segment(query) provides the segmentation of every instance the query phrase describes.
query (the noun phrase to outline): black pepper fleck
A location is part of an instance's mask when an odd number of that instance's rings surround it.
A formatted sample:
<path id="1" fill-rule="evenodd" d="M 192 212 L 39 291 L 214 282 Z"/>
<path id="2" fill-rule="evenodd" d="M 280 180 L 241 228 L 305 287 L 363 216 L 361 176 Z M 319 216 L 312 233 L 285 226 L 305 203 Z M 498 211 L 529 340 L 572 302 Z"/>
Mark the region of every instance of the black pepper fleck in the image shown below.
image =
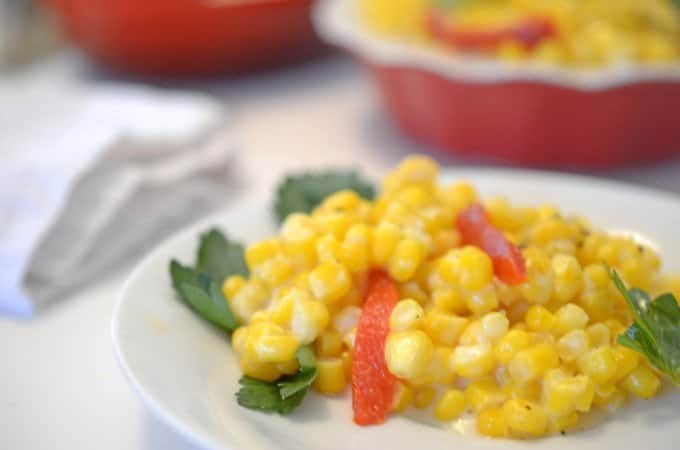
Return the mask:
<path id="1" fill-rule="evenodd" d="M 561 429 L 560 434 L 564 436 L 565 434 L 566 436 L 566 433 L 563 429 L 562 431 Z"/>
<path id="2" fill-rule="evenodd" d="M 525 409 L 530 410 L 532 409 L 530 405 L 525 405 Z"/>
<path id="3" fill-rule="evenodd" d="M 640 253 L 644 253 L 645 249 L 643 245 L 639 244 L 638 243 L 637 248 Z"/>

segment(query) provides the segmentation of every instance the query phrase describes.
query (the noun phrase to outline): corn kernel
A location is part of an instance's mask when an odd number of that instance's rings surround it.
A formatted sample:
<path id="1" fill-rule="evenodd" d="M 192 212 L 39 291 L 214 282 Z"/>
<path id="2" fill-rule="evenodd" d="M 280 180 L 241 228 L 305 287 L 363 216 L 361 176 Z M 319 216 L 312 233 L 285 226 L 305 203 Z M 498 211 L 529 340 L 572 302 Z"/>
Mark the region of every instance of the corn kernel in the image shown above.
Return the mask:
<path id="1" fill-rule="evenodd" d="M 346 384 L 345 373 L 343 362 L 340 357 L 323 357 L 321 358 L 317 358 L 316 366 L 317 370 L 317 375 L 314 381 L 314 388 L 320 393 L 328 395 L 339 394 L 344 390 Z"/>
<path id="2" fill-rule="evenodd" d="M 397 382 L 394 395 L 392 406 L 392 410 L 396 412 L 402 412 L 406 410 L 410 407 L 413 402 L 414 398 L 414 393 L 413 389 L 409 386 L 401 382 Z"/>
<path id="3" fill-rule="evenodd" d="M 616 345 L 613 349 L 617 367 L 616 374 L 614 380 L 619 381 L 626 377 L 639 363 L 640 358 L 638 353 L 626 347 Z"/>
<path id="4" fill-rule="evenodd" d="M 467 309 L 462 297 L 460 291 L 454 288 L 440 288 L 432 291 L 432 302 L 438 310 L 460 314 L 464 313 Z"/>
<path id="5" fill-rule="evenodd" d="M 520 437 L 531 436 L 540 436 L 546 433 L 548 428 L 548 419 L 544 410 L 536 403 L 520 399 L 510 399 L 503 404 L 504 417 L 509 431 L 512 435 Z"/>
<path id="6" fill-rule="evenodd" d="M 465 411 L 466 405 L 465 396 L 460 390 L 450 389 L 444 393 L 435 406 L 434 414 L 437 420 L 442 421 L 450 421 L 455 419 L 461 415 Z"/>
<path id="7" fill-rule="evenodd" d="M 241 326 L 236 329 L 232 334 L 231 339 L 232 346 L 236 354 L 238 355 L 242 354 L 245 350 L 249 332 L 249 326 Z"/>
<path id="8" fill-rule="evenodd" d="M 352 350 L 354 347 L 356 338 L 357 328 L 355 327 L 346 332 L 342 337 L 343 343 L 347 349 Z"/>
<path id="9" fill-rule="evenodd" d="M 537 379 L 548 370 L 559 366 L 559 358 L 554 348 L 547 344 L 538 344 L 518 352 L 510 362 L 508 368 L 510 374 L 514 380 L 521 383 L 525 383 Z"/>
<path id="10" fill-rule="evenodd" d="M 435 232 L 432 238 L 432 248 L 431 252 L 433 256 L 439 256 L 445 254 L 452 249 L 459 246 L 461 241 L 461 233 L 454 229 L 443 229 Z"/>
<path id="11" fill-rule="evenodd" d="M 429 364 L 433 354 L 433 345 L 428 335 L 419 330 L 390 333 L 388 337 L 385 348 L 387 366 L 391 373 L 399 378 L 406 379 L 412 379 L 417 377 L 422 374 Z"/>
<path id="12" fill-rule="evenodd" d="M 596 392 L 594 399 L 593 404 L 601 408 L 605 408 L 611 412 L 618 411 L 624 407 L 628 399 L 628 393 L 621 389 L 615 387 L 606 395 L 601 395 Z"/>
<path id="13" fill-rule="evenodd" d="M 611 333 L 609 328 L 605 325 L 601 323 L 597 323 L 590 326 L 586 329 L 586 331 L 590 339 L 590 341 L 593 347 L 609 346 L 611 339 Z"/>
<path id="14" fill-rule="evenodd" d="M 388 270 L 390 275 L 398 282 L 405 282 L 412 278 L 419 266 L 424 260 L 426 255 L 426 251 L 422 244 L 412 239 L 407 238 L 400 241 L 395 248 L 393 253 L 389 260 Z"/>
<path id="15" fill-rule="evenodd" d="M 567 415 L 561 416 L 550 416 L 548 420 L 549 421 L 548 426 L 549 433 L 563 433 L 566 431 L 571 430 L 577 427 L 579 423 L 579 416 L 577 412 L 572 413 Z"/>
<path id="16" fill-rule="evenodd" d="M 339 356 L 342 352 L 342 347 L 343 345 L 341 337 L 337 332 L 331 331 L 325 331 L 315 340 L 315 353 L 321 357 L 332 357 Z"/>
<path id="17" fill-rule="evenodd" d="M 498 312 L 493 312 L 485 315 L 481 320 L 482 331 L 485 336 L 490 342 L 495 343 L 499 341 L 508 331 L 509 326 L 509 322 L 505 314 Z"/>
<path id="18" fill-rule="evenodd" d="M 222 290 L 223 294 L 226 299 L 233 298 L 246 284 L 246 280 L 241 276 L 237 275 L 233 275 L 225 279 L 222 285 Z"/>
<path id="19" fill-rule="evenodd" d="M 497 438 L 508 436 L 508 429 L 503 406 L 486 409 L 480 412 L 477 418 L 477 430 L 481 435 Z"/>
<path id="20" fill-rule="evenodd" d="M 546 410 L 552 415 L 561 416 L 568 415 L 576 411 L 586 412 L 590 409 L 593 399 L 595 393 L 593 384 L 589 377 L 582 375 L 561 378 L 550 381 L 547 373 L 544 385 L 544 402 Z"/>
<path id="21" fill-rule="evenodd" d="M 503 364 L 508 364 L 518 352 L 527 348 L 530 346 L 532 341 L 531 336 L 528 332 L 522 330 L 514 329 L 510 331 L 505 336 L 504 335 L 494 349 L 494 355 L 497 361 Z"/>
<path id="22" fill-rule="evenodd" d="M 433 310 L 427 313 L 423 322 L 423 328 L 433 340 L 436 343 L 441 345 L 454 346 L 458 341 L 464 330 L 470 321 L 466 318 Z"/>
<path id="23" fill-rule="evenodd" d="M 412 330 L 414 330 L 420 327 L 425 315 L 423 309 L 419 303 L 412 299 L 403 299 L 396 304 L 391 313 L 389 321 L 390 325 L 390 330 L 394 332 Z"/>
<path id="24" fill-rule="evenodd" d="M 561 360 L 568 362 L 574 362 L 588 351 L 590 347 L 590 339 L 587 333 L 581 329 L 577 329 L 569 332 L 562 336 L 557 343 L 557 350 Z"/>
<path id="25" fill-rule="evenodd" d="M 299 346 L 299 344 L 295 337 L 282 335 L 281 336 L 261 335 L 254 344 L 255 348 L 255 353 L 259 361 L 273 363 L 283 363 L 291 360 L 295 358 L 295 354 Z"/>
<path id="26" fill-rule="evenodd" d="M 253 269 L 253 274 L 272 287 L 280 284 L 292 277 L 295 271 L 292 261 L 280 254 L 261 263 Z"/>
<path id="27" fill-rule="evenodd" d="M 477 291 L 468 291 L 464 292 L 464 300 L 467 307 L 474 315 L 481 315 L 494 310 L 498 308 L 499 304 L 499 299 L 493 284 L 489 283 L 484 289 Z"/>
<path id="28" fill-rule="evenodd" d="M 559 254 L 554 256 L 551 261 L 552 268 L 554 275 L 554 279 L 553 294 L 555 299 L 562 304 L 571 301 L 578 296 L 583 287 L 583 272 L 580 264 L 574 256 Z"/>
<path id="29" fill-rule="evenodd" d="M 239 364 L 242 372 L 246 375 L 253 378 L 264 381 L 273 381 L 279 378 L 281 374 L 275 363 L 266 363 L 259 361 L 253 356 L 244 353 L 239 359 Z"/>
<path id="30" fill-rule="evenodd" d="M 493 379 L 480 379 L 482 380 L 475 381 L 468 385 L 465 391 L 465 402 L 474 412 L 478 413 L 483 410 L 495 406 L 502 405 L 505 400 L 505 394 Z"/>
<path id="31" fill-rule="evenodd" d="M 227 299 L 230 307 L 236 318 L 239 323 L 248 323 L 255 312 L 263 308 L 269 299 L 270 292 L 265 284 L 258 280 L 251 280 L 242 287 L 236 295 Z"/>
<path id="32" fill-rule="evenodd" d="M 548 302 L 552 296 L 554 277 L 550 260 L 545 253 L 534 248 L 526 250 L 524 255 L 526 266 L 526 281 L 519 286 L 520 291 L 524 297 L 531 303 L 536 304 L 544 304 Z"/>
<path id="33" fill-rule="evenodd" d="M 542 306 L 538 305 L 533 305 L 528 310 L 525 317 L 526 323 L 530 330 L 538 332 L 550 332 L 554 329 L 555 323 L 555 317 L 549 310 Z"/>
<path id="34" fill-rule="evenodd" d="M 325 234 L 317 239 L 316 244 L 316 252 L 319 261 L 329 260 L 338 261 L 342 260 L 343 253 L 341 243 L 331 234 Z"/>
<path id="35" fill-rule="evenodd" d="M 325 330 L 329 322 L 329 312 L 325 305 L 317 301 L 309 300 L 311 301 L 299 301 L 294 306 L 290 326 L 292 334 L 299 340 L 300 344 L 305 345 L 314 341 L 319 334 Z"/>
<path id="36" fill-rule="evenodd" d="M 579 329 L 583 329 L 588 322 L 589 318 L 586 312 L 579 306 L 572 303 L 568 303 L 555 312 L 555 330 L 560 336 L 572 330 Z"/>
<path id="37" fill-rule="evenodd" d="M 657 392 L 660 386 L 660 380 L 653 372 L 644 365 L 639 365 L 629 374 L 622 381 L 621 385 L 626 391 L 643 399 L 648 399 L 654 396 Z"/>
<path id="38" fill-rule="evenodd" d="M 534 401 L 539 401 L 541 397 L 541 386 L 538 380 L 524 383 L 520 383 L 511 379 L 503 385 L 502 390 L 506 397 L 510 399 L 513 398 Z"/>
<path id="39" fill-rule="evenodd" d="M 470 322 L 464 330 L 459 340 L 459 344 L 468 346 L 477 344 L 486 343 L 486 339 L 482 331 L 481 323 L 478 319 L 474 321 Z"/>
<path id="40" fill-rule="evenodd" d="M 414 401 L 414 406 L 419 409 L 425 409 L 431 405 L 436 395 L 436 391 L 431 387 L 422 387 L 415 392 Z"/>
<path id="41" fill-rule="evenodd" d="M 591 350 L 579 358 L 578 363 L 579 369 L 582 373 L 591 377 L 595 383 L 604 384 L 612 380 L 616 374 L 617 366 L 615 355 L 611 347 L 600 347 Z"/>
<path id="42" fill-rule="evenodd" d="M 478 344 L 476 345 L 460 345 L 456 347 L 451 357 L 452 365 L 456 373 L 464 377 L 472 378 L 473 377 L 480 377 L 489 374 L 493 367 L 494 363 L 491 346 L 488 344 Z"/>
<path id="43" fill-rule="evenodd" d="M 398 226 L 389 222 L 381 222 L 376 228 L 374 232 L 374 237 L 372 251 L 373 264 L 384 267 L 387 266 L 395 249 L 401 238 L 401 232 Z"/>
<path id="44" fill-rule="evenodd" d="M 350 351 L 343 351 L 341 355 L 342 363 L 343 361 L 343 366 L 345 373 L 345 379 L 347 380 L 351 380 L 352 368 L 352 355 Z"/>
<path id="45" fill-rule="evenodd" d="M 370 264 L 371 230 L 368 226 L 362 224 L 358 224 L 351 227 L 347 232 L 342 247 L 343 261 L 349 271 L 354 273 L 367 270 Z"/>
<path id="46" fill-rule="evenodd" d="M 351 279 L 345 267 L 336 261 L 327 260 L 321 262 L 309 275 L 309 281 L 310 287 L 315 298 L 325 303 L 331 303 L 341 298 L 347 294 L 351 286 Z"/>
<path id="47" fill-rule="evenodd" d="M 336 331 L 341 335 L 343 335 L 357 326 L 362 311 L 360 307 L 356 306 L 346 306 L 337 313 L 333 319 L 333 325 Z"/>
<path id="48" fill-rule="evenodd" d="M 428 293 L 415 281 L 411 281 L 399 285 L 400 298 L 410 298 L 414 300 L 421 305 L 426 305 L 430 299 Z"/>
<path id="49" fill-rule="evenodd" d="M 269 259 L 277 255 L 281 250 L 281 243 L 276 239 L 272 239 L 266 240 L 248 246 L 245 252 L 245 260 L 250 270 L 252 270 Z"/>
<path id="50" fill-rule="evenodd" d="M 460 250 L 458 260 L 459 272 L 458 277 L 460 285 L 463 289 L 474 291 L 480 290 L 492 281 L 493 273 L 493 266 L 491 260 L 487 254 L 476 247 L 471 246 L 467 246 Z"/>

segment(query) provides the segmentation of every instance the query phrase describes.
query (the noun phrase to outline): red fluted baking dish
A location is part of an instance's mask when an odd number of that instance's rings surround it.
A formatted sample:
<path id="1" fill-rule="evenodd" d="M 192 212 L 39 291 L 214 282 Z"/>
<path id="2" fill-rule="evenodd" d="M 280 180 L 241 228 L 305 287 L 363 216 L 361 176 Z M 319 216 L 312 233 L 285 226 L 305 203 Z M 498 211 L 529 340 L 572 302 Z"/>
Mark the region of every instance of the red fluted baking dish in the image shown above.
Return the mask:
<path id="1" fill-rule="evenodd" d="M 353 7 L 356 0 L 323 1 L 315 10 L 315 22 L 322 37 L 348 50 L 367 66 L 374 77 L 388 111 L 399 127 L 410 136 L 446 151 L 490 157 L 525 165 L 561 167 L 606 167 L 667 158 L 680 152 L 680 65 L 670 65 L 661 67 L 621 66 L 587 70 L 563 69 L 527 63 L 513 63 L 448 54 L 418 45 L 394 41 L 374 35 L 360 24 Z"/>
<path id="2" fill-rule="evenodd" d="M 318 52 L 321 47 L 312 27 L 310 12 L 313 0 L 42 0 L 46 5 L 54 10 L 68 35 L 97 61 L 120 70 L 158 76 L 199 75 L 225 71 L 240 72 L 264 68 L 305 58 Z"/>

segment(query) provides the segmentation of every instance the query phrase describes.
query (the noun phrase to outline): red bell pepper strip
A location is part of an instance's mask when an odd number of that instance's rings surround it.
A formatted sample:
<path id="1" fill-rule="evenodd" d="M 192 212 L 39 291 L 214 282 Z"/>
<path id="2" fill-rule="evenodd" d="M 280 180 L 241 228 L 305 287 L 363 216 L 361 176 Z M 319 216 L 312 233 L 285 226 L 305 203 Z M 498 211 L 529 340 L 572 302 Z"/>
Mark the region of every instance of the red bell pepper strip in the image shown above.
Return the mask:
<path id="1" fill-rule="evenodd" d="M 495 275 L 502 281 L 509 285 L 517 285 L 523 283 L 526 277 L 526 270 L 524 260 L 519 249 L 507 240 L 504 235 L 489 222 L 486 212 L 480 204 L 472 204 L 459 214 L 457 221 L 457 227 L 461 234 L 463 244 L 476 246 L 486 252 L 492 260 Z"/>
<path id="2" fill-rule="evenodd" d="M 395 283 L 386 273 L 379 271 L 374 271 L 370 274 L 365 302 L 359 319 L 352 358 L 352 404 L 354 412 L 354 421 L 359 425 L 369 425 L 382 423 L 391 409 L 396 386 L 396 379 L 388 370 L 385 358 L 385 344 L 389 330 L 389 317 L 399 298 L 399 293 Z"/>
<path id="3" fill-rule="evenodd" d="M 427 17 L 427 28 L 433 38 L 447 45 L 464 50 L 494 50 L 507 41 L 515 42 L 527 49 L 533 48 L 543 40 L 557 34 L 557 29 L 550 19 L 539 16 L 528 16 L 513 23 L 485 28 L 466 25 L 458 25 L 452 20 L 435 11 L 431 11 Z"/>

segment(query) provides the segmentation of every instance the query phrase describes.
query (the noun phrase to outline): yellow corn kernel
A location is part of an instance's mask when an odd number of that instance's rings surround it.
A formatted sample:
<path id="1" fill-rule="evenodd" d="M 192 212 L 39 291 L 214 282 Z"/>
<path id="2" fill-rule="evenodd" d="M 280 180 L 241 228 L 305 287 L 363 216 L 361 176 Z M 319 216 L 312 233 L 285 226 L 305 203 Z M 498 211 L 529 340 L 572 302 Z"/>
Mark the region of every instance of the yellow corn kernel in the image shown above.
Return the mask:
<path id="1" fill-rule="evenodd" d="M 531 335 L 525 331 L 517 329 L 512 329 L 504 336 L 503 336 L 494 349 L 494 356 L 498 362 L 505 365 L 509 363 L 518 352 L 527 348 L 531 345 L 532 341 Z"/>
<path id="2" fill-rule="evenodd" d="M 542 376 L 547 370 L 555 368 L 559 366 L 559 358 L 557 353 L 553 347 L 547 344 L 537 344 L 519 352 L 513 357 L 508 366 L 509 373 L 516 382 L 525 383 L 536 379 Z"/>
<path id="3" fill-rule="evenodd" d="M 282 226 L 280 234 L 283 241 L 285 252 L 292 260 L 295 265 L 299 267 L 307 268 L 315 264 L 316 260 L 316 232 L 314 223 L 308 215 L 304 214 L 295 213 L 289 215 Z"/>
<path id="4" fill-rule="evenodd" d="M 396 304 L 391 313 L 389 321 L 391 331 L 394 332 L 413 330 L 418 329 L 422 324 L 425 314 L 421 305 L 416 301 L 412 299 L 403 299 Z"/>
<path id="5" fill-rule="evenodd" d="M 361 197 L 353 190 L 345 189 L 336 192 L 326 197 L 318 207 L 319 210 L 328 211 L 350 211 L 356 208 L 361 202 Z"/>
<path id="6" fill-rule="evenodd" d="M 254 357 L 244 353 L 239 359 L 240 368 L 244 375 L 264 381 L 273 381 L 279 378 L 281 374 L 275 363 L 266 363 L 259 361 Z"/>
<path id="7" fill-rule="evenodd" d="M 491 437 L 499 438 L 508 436 L 508 429 L 503 406 L 499 406 L 486 409 L 480 412 L 477 418 L 477 429 L 480 434 Z"/>
<path id="8" fill-rule="evenodd" d="M 231 339 L 232 347 L 237 355 L 241 355 L 245 350 L 249 332 L 249 326 L 241 326 L 236 329 L 232 334 Z"/>
<path id="9" fill-rule="evenodd" d="M 398 226 L 389 222 L 381 222 L 374 231 L 374 237 L 372 249 L 373 264 L 384 267 L 387 266 L 395 249 L 401 238 L 401 232 Z"/>
<path id="10" fill-rule="evenodd" d="M 590 349 L 590 339 L 587 333 L 581 329 L 576 329 L 567 333 L 560 338 L 557 343 L 557 350 L 561 360 L 571 363 L 577 360 Z"/>
<path id="11" fill-rule="evenodd" d="M 412 155 L 403 159 L 395 172 L 399 177 L 402 185 L 414 185 L 427 186 L 437 179 L 439 168 L 435 160 L 425 155 Z"/>
<path id="12" fill-rule="evenodd" d="M 528 310 L 525 317 L 525 321 L 530 330 L 537 332 L 550 332 L 554 329 L 555 323 L 555 316 L 546 308 L 539 305 L 533 305 Z"/>
<path id="13" fill-rule="evenodd" d="M 346 384 L 345 371 L 342 358 L 338 357 L 322 357 L 317 359 L 316 365 L 317 371 L 317 375 L 314 381 L 314 388 L 320 393 L 328 395 L 339 394 L 344 390 Z"/>
<path id="14" fill-rule="evenodd" d="M 342 338 L 343 343 L 347 349 L 352 350 L 353 350 L 355 342 L 357 329 L 356 327 L 351 329 L 344 334 Z"/>
<path id="15" fill-rule="evenodd" d="M 535 248 L 530 248 L 524 252 L 524 256 L 526 265 L 526 281 L 519 286 L 520 291 L 529 303 L 538 304 L 544 304 L 548 302 L 552 296 L 554 279 L 551 262 L 544 252 Z"/>
<path id="16" fill-rule="evenodd" d="M 577 412 L 573 412 L 573 413 L 562 416 L 550 416 L 548 420 L 548 429 L 549 433 L 563 433 L 566 431 L 571 430 L 577 427 L 579 423 L 579 416 Z"/>
<path id="17" fill-rule="evenodd" d="M 619 320 L 613 319 L 608 319 L 603 322 L 605 326 L 609 328 L 610 332 L 610 336 L 612 343 L 616 342 L 617 337 L 625 332 L 626 328 Z"/>
<path id="18" fill-rule="evenodd" d="M 601 385 L 610 382 L 616 374 L 617 366 L 615 355 L 611 347 L 600 347 L 591 350 L 579 358 L 578 363 L 579 370 L 584 374 L 590 376 L 594 382 Z"/>
<path id="19" fill-rule="evenodd" d="M 591 345 L 594 347 L 609 346 L 611 339 L 611 333 L 609 328 L 605 325 L 601 323 L 597 323 L 587 327 L 586 332 L 590 339 Z"/>
<path id="20" fill-rule="evenodd" d="M 465 291 L 463 297 L 467 307 L 474 315 L 481 315 L 494 310 L 498 308 L 499 304 L 499 299 L 493 284 L 490 283 L 480 291 Z"/>
<path id="21" fill-rule="evenodd" d="M 440 421 L 450 421 L 455 419 L 461 415 L 466 409 L 466 403 L 464 394 L 460 390 L 450 389 L 444 393 L 435 406 L 434 414 L 436 419 Z"/>
<path id="22" fill-rule="evenodd" d="M 570 255 L 559 254 L 554 256 L 551 261 L 552 269 L 554 276 L 553 296 L 561 304 L 571 301 L 578 296 L 583 287 L 583 271 L 580 264 L 576 258 Z"/>
<path id="23" fill-rule="evenodd" d="M 468 318 L 461 317 L 451 314 L 440 312 L 436 310 L 432 310 L 425 315 L 423 323 L 423 328 L 436 344 L 450 346 L 454 346 L 458 341 L 464 330 L 467 326 L 469 322 Z"/>
<path id="24" fill-rule="evenodd" d="M 621 346 L 617 346 L 613 347 L 613 351 L 617 366 L 616 374 L 614 380 L 618 382 L 627 376 L 639 364 L 640 358 L 638 353 L 626 347 Z"/>
<path id="25" fill-rule="evenodd" d="M 453 249 L 448 252 L 438 260 L 438 263 L 436 267 L 436 273 L 446 286 L 459 286 L 461 268 L 460 257 L 461 249 Z"/>
<path id="26" fill-rule="evenodd" d="M 279 254 L 261 263 L 253 269 L 253 274 L 272 287 L 280 284 L 292 277 L 295 271 L 292 261 L 283 255 Z"/>
<path id="27" fill-rule="evenodd" d="M 284 375 L 292 375 L 298 372 L 300 367 L 297 359 L 291 359 L 291 360 L 281 363 L 276 364 L 276 367 L 279 372 Z"/>
<path id="28" fill-rule="evenodd" d="M 319 261 L 329 260 L 338 261 L 342 260 L 343 253 L 341 243 L 331 234 L 325 234 L 316 240 L 316 252 Z"/>
<path id="29" fill-rule="evenodd" d="M 343 261 L 348 270 L 352 273 L 366 271 L 370 264 L 371 230 L 367 225 L 362 224 L 358 224 L 352 226 L 346 233 L 342 247 Z"/>
<path id="30" fill-rule="evenodd" d="M 281 244 L 279 240 L 275 239 L 271 239 L 258 242 L 248 246 L 245 252 L 245 259 L 248 266 L 251 271 L 255 268 L 269 259 L 277 255 L 281 250 Z"/>
<path id="31" fill-rule="evenodd" d="M 414 406 L 419 409 L 425 409 L 431 405 L 436 395 L 436 392 L 434 388 L 427 386 L 416 390 L 414 398 Z"/>
<path id="32" fill-rule="evenodd" d="M 653 372 L 644 365 L 638 365 L 634 370 L 623 379 L 621 386 L 628 392 L 641 398 L 646 399 L 653 397 L 657 392 L 660 386 L 660 380 Z"/>
<path id="33" fill-rule="evenodd" d="M 605 408 L 611 412 L 614 412 L 622 409 L 626 405 L 628 398 L 628 394 L 625 390 L 618 388 L 614 387 L 607 395 L 601 395 L 596 392 L 593 404 L 601 408 Z"/>
<path id="34" fill-rule="evenodd" d="M 529 329 L 525 322 L 526 313 L 527 313 L 530 306 L 527 301 L 521 300 L 513 303 L 508 307 L 506 308 L 507 316 L 509 320 L 511 325 L 516 326 L 520 323 L 526 328 L 524 329 Z"/>
<path id="35" fill-rule="evenodd" d="M 315 221 L 321 231 L 327 233 L 332 234 L 336 239 L 341 240 L 348 229 L 352 226 L 354 219 L 351 215 L 344 212 L 339 212 L 331 211 L 325 212 L 317 211 L 314 215 Z"/>
<path id="36" fill-rule="evenodd" d="M 555 330 L 560 336 L 572 330 L 579 329 L 583 329 L 588 322 L 589 318 L 586 312 L 578 305 L 571 303 L 567 303 L 555 312 L 555 325 L 554 323 Z"/>
<path id="37" fill-rule="evenodd" d="M 346 306 L 339 311 L 333 318 L 333 325 L 336 331 L 341 335 L 343 335 L 357 326 L 362 310 L 357 306 Z"/>
<path id="38" fill-rule="evenodd" d="M 317 356 L 324 357 L 332 357 L 339 356 L 342 352 L 342 347 L 343 345 L 341 337 L 337 332 L 331 331 L 325 331 L 315 340 L 315 352 Z"/>
<path id="39" fill-rule="evenodd" d="M 542 407 L 537 403 L 520 399 L 510 399 L 503 404 L 504 418 L 510 433 L 515 436 L 522 437 L 528 436 L 532 437 L 544 435 L 547 431 L 548 427 L 548 419 L 546 414 Z"/>
<path id="40" fill-rule="evenodd" d="M 431 363 L 430 367 L 426 370 L 431 373 L 433 381 L 442 385 L 449 385 L 453 383 L 455 379 L 455 373 L 452 369 L 451 364 L 451 359 L 454 349 L 450 347 L 444 347 L 440 346 L 435 348 L 434 354 Z"/>
<path id="41" fill-rule="evenodd" d="M 254 344 L 255 353 L 258 360 L 262 362 L 277 363 L 283 363 L 291 360 L 295 358 L 295 354 L 299 346 L 298 340 L 294 336 L 276 335 L 263 335 L 258 338 Z"/>
<path id="42" fill-rule="evenodd" d="M 488 341 L 492 343 L 496 343 L 508 332 L 509 326 L 509 322 L 504 313 L 498 312 L 493 312 L 485 315 L 481 320 L 482 332 Z"/>
<path id="43" fill-rule="evenodd" d="M 388 334 L 385 350 L 387 366 L 391 373 L 399 378 L 406 379 L 414 379 L 421 375 L 429 365 L 433 354 L 433 345 L 428 335 L 419 330 L 392 333 Z"/>
<path id="44" fill-rule="evenodd" d="M 350 351 L 343 351 L 341 355 L 342 363 L 343 361 L 343 366 L 345 373 L 345 379 L 347 380 L 351 380 L 352 368 L 352 355 Z"/>
<path id="45" fill-rule="evenodd" d="M 476 344 L 487 343 L 482 331 L 481 323 L 479 320 L 475 320 L 470 322 L 461 335 L 459 341 L 459 345 L 474 345 Z"/>
<path id="46" fill-rule="evenodd" d="M 467 309 L 459 290 L 454 288 L 439 288 L 432 292 L 432 302 L 438 310 L 459 314 L 464 313 Z"/>
<path id="47" fill-rule="evenodd" d="M 589 377 L 582 375 L 561 378 L 548 381 L 550 377 L 546 373 L 546 380 L 544 383 L 544 404 L 546 409 L 549 414 L 559 416 L 564 416 L 572 413 L 576 411 L 586 412 L 590 409 L 593 399 L 595 393 L 592 381 Z"/>
<path id="48" fill-rule="evenodd" d="M 426 291 L 415 281 L 411 281 L 399 285 L 400 298 L 411 298 L 420 304 L 424 305 L 428 303 L 430 299 Z"/>
<path id="49" fill-rule="evenodd" d="M 222 290 L 223 294 L 226 299 L 232 298 L 237 295 L 240 290 L 246 285 L 246 280 L 241 276 L 237 275 L 233 275 L 225 279 L 222 285 Z"/>
<path id="50" fill-rule="evenodd" d="M 317 301 L 310 300 L 306 301 L 298 301 L 294 306 L 290 326 L 292 334 L 297 338 L 302 345 L 308 344 L 314 341 L 319 334 L 325 330 L 329 322 L 329 313 L 327 307 L 322 303 Z"/>
<path id="51" fill-rule="evenodd" d="M 534 401 L 539 401 L 541 397 L 541 386 L 539 380 L 525 383 L 519 383 L 511 379 L 503 385 L 502 390 L 506 397 L 507 398 L 516 398 Z"/>
<path id="52" fill-rule="evenodd" d="M 480 290 L 492 281 L 493 275 L 493 266 L 490 257 L 484 252 L 476 247 L 471 246 L 467 246 L 460 250 L 458 258 L 459 273 L 458 278 L 460 285 L 464 289 L 474 291 Z"/>
<path id="53" fill-rule="evenodd" d="M 347 270 L 343 265 L 335 261 L 329 260 L 321 262 L 309 275 L 309 284 L 312 292 L 316 299 L 328 304 L 340 299 L 348 293 L 351 286 L 351 279 Z"/>
<path id="54" fill-rule="evenodd" d="M 416 272 L 418 268 L 425 258 L 426 254 L 426 250 L 422 244 L 414 239 L 407 238 L 400 240 L 389 260 L 388 269 L 390 275 L 398 282 L 405 282 L 412 278 Z"/>
<path id="55" fill-rule="evenodd" d="M 414 398 L 414 393 L 413 389 L 409 386 L 401 382 L 397 382 L 394 395 L 392 406 L 392 410 L 396 412 L 402 412 L 406 410 L 410 407 L 413 402 Z"/>
<path id="56" fill-rule="evenodd" d="M 492 378 L 486 378 L 470 383 L 465 390 L 465 402 L 474 412 L 478 413 L 483 410 L 495 406 L 502 405 L 505 400 L 505 395 L 501 388 L 496 383 Z"/>
<path id="57" fill-rule="evenodd" d="M 452 366 L 457 374 L 461 376 L 470 378 L 475 377 L 480 377 L 489 374 L 493 367 L 494 363 L 491 346 L 488 344 L 478 344 L 476 345 L 460 345 L 455 348 L 451 358 Z"/>
<path id="58" fill-rule="evenodd" d="M 255 312 L 263 308 L 269 299 L 270 292 L 267 286 L 261 280 L 252 279 L 243 286 L 236 295 L 227 299 L 230 307 L 236 318 L 239 323 L 248 323 Z"/>
<path id="59" fill-rule="evenodd" d="M 450 250 L 459 246 L 461 241 L 460 232 L 454 229 L 442 229 L 435 232 L 432 237 L 432 247 L 431 254 L 434 256 L 438 256 L 443 255 Z"/>

